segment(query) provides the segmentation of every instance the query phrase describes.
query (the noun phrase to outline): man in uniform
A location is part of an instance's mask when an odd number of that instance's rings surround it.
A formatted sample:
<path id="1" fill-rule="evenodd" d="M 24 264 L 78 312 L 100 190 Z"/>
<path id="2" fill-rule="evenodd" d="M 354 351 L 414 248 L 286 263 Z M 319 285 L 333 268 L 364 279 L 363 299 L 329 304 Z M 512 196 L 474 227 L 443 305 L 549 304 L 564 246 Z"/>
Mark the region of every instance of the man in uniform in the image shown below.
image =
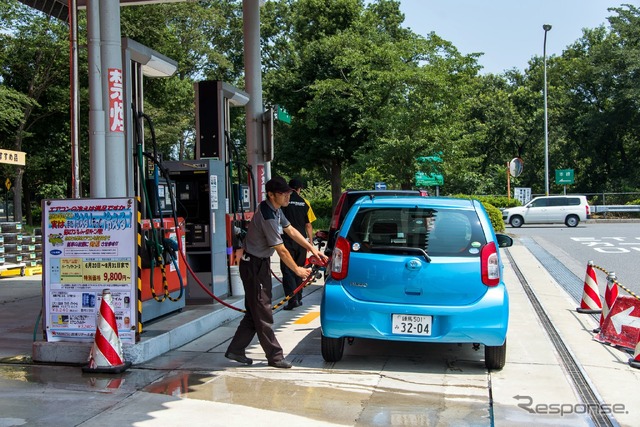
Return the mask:
<path id="1" fill-rule="evenodd" d="M 293 189 L 288 206 L 283 206 L 282 211 L 293 227 L 311 243 L 313 242 L 312 237 L 312 229 L 309 219 L 309 204 L 299 195 L 303 186 L 301 182 L 296 179 L 289 180 L 289 186 Z M 307 248 L 300 245 L 287 235 L 283 233 L 283 240 L 285 246 L 291 255 L 297 266 L 304 266 L 307 256 Z M 302 279 L 281 260 L 281 269 L 283 276 L 282 282 L 285 294 L 289 296 L 293 294 L 294 290 L 302 283 Z M 302 305 L 302 289 L 297 294 L 292 297 L 283 309 L 289 310 Z"/>
<path id="2" fill-rule="evenodd" d="M 246 356 L 245 350 L 256 334 L 265 353 L 269 365 L 278 368 L 291 368 L 291 364 L 285 360 L 282 348 L 276 338 L 272 328 L 273 316 L 271 303 L 272 297 L 272 286 L 270 270 L 270 257 L 275 251 L 287 266 L 300 278 L 307 278 L 311 270 L 297 265 L 284 245 L 281 234 L 285 233 L 305 249 L 310 251 L 321 259 L 326 260 L 326 256 L 322 254 L 294 228 L 282 213 L 280 207 L 288 205 L 292 190 L 282 177 L 274 177 L 266 183 L 267 199 L 260 203 L 251 221 L 244 242 L 244 253 L 239 264 L 239 271 L 245 292 L 245 305 L 246 311 L 226 352 L 224 357 L 250 366 L 253 360 Z"/>

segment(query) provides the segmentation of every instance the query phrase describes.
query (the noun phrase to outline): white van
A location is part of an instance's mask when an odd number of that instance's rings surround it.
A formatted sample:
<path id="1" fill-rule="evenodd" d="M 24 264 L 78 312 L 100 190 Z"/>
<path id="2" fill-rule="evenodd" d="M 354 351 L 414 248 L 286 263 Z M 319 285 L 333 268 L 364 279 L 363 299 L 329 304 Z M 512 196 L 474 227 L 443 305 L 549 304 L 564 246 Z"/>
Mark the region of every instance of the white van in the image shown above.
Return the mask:
<path id="1" fill-rule="evenodd" d="M 523 206 L 505 209 L 502 213 L 505 222 L 516 228 L 520 227 L 524 224 L 546 224 L 563 223 L 570 227 L 576 227 L 580 221 L 584 221 L 590 217 L 590 209 L 585 196 L 543 196 L 535 198 Z"/>

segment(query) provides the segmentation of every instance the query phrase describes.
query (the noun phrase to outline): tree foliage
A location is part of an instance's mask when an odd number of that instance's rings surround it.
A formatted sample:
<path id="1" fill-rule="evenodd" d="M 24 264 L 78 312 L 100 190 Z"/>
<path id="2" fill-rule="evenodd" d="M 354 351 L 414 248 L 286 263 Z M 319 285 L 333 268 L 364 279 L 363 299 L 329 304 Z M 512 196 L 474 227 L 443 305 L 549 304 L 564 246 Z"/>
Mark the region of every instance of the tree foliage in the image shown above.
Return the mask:
<path id="1" fill-rule="evenodd" d="M 319 189 L 329 183 L 334 201 L 345 187 L 372 188 L 374 182 L 385 181 L 389 188 L 413 188 L 415 172 L 432 172 L 418 158 L 438 154 L 444 162 L 436 164 L 445 181 L 441 194 L 506 194 L 507 164 L 514 156 L 524 159 L 524 174 L 511 180 L 511 186 L 531 187 L 534 194 L 544 192 L 544 161 L 543 57 L 533 56 L 525 70 L 507 70 L 500 74 L 482 74 L 477 54 L 461 55 L 453 44 L 434 33 L 421 37 L 406 27 L 397 0 L 271 0 L 261 8 L 261 27 L 264 103 L 283 106 L 292 114 L 292 124 L 277 123 L 275 131 L 276 155 L 272 168 L 274 174 L 301 177 Z M 638 191 L 640 187 L 640 9 L 630 4 L 610 9 L 609 25 L 583 30 L 582 36 L 557 56 L 547 57 L 550 179 L 552 194 L 563 190 L 553 183 L 554 169 L 575 169 L 573 192 Z M 27 167 L 1 166 L 6 176 L 12 176 L 17 195 L 29 200 L 69 191 L 70 159 L 68 27 L 12 0 L 0 3 L 0 87 L 0 147 L 28 152 Z M 193 82 L 219 79 L 243 89 L 242 1 L 212 0 L 122 7 L 121 33 L 179 62 L 177 74 L 170 78 L 144 79 L 145 113 L 153 118 L 159 151 L 168 159 L 193 159 L 195 117 Z M 80 49 L 81 107 L 81 165 L 83 188 L 88 189 L 87 76 L 85 50 Z M 233 109 L 231 142 L 241 153 L 244 146 L 244 124 L 241 109 Z M 86 24 L 80 12 L 80 46 L 85 44 Z"/>

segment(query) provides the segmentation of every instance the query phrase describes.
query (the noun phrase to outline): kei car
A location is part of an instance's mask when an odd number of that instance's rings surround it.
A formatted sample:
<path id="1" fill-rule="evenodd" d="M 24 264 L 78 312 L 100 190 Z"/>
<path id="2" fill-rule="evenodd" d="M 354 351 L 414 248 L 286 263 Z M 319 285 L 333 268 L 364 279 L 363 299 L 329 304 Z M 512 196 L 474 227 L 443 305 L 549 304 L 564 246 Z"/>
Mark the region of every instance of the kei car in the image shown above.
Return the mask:
<path id="1" fill-rule="evenodd" d="M 502 278 L 503 268 L 499 248 L 512 246 L 513 240 L 508 236 L 495 233 L 487 213 L 479 201 L 455 198 L 408 196 L 391 197 L 365 196 L 357 200 L 349 210 L 336 237 L 321 301 L 321 351 L 325 361 L 336 362 L 343 358 L 345 339 L 359 338 L 418 342 L 483 344 L 486 368 L 501 369 L 506 362 L 506 338 L 509 316 L 509 303 L 507 290 Z"/>

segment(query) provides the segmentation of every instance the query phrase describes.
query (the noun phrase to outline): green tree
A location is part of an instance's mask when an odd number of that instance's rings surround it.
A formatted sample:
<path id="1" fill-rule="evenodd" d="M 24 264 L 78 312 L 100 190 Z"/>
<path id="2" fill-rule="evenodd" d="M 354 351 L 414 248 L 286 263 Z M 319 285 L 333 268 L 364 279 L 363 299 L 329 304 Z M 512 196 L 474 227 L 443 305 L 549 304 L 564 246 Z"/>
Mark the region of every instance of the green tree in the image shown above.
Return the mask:
<path id="1" fill-rule="evenodd" d="M 610 9 L 617 14 L 609 17 L 610 31 L 603 27 L 583 30 L 583 36 L 565 50 L 553 73 L 555 80 L 560 82 L 556 90 L 558 99 L 556 112 L 559 143 L 555 152 L 556 158 L 562 158 L 566 167 L 575 168 L 576 186 L 579 191 L 624 191 L 637 190 L 640 184 L 640 9 L 630 4 L 623 7 Z"/>
<path id="2" fill-rule="evenodd" d="M 370 168 L 381 156 L 387 159 L 378 169 L 382 175 L 388 176 L 402 186 L 410 186 L 415 168 L 415 156 L 427 150 L 424 145 L 435 144 L 423 135 L 412 138 L 416 126 L 427 133 L 428 121 L 425 117 L 430 114 L 444 116 L 444 108 L 435 113 L 434 104 L 453 99 L 444 89 L 453 90 L 455 77 L 439 81 L 448 72 L 462 70 L 451 66 L 448 60 L 454 49 L 435 36 L 427 40 L 400 26 L 404 19 L 397 1 L 382 0 L 366 5 L 360 0 L 301 0 L 296 2 L 268 2 L 265 17 L 266 93 L 272 102 L 284 105 L 295 116 L 291 127 L 280 127 L 277 136 L 278 157 L 274 163 L 280 168 L 324 170 L 331 183 L 334 204 L 342 190 L 341 182 L 344 169 L 360 157 L 364 169 Z M 442 89 L 430 96 L 434 87 Z M 386 154 L 394 154 L 390 160 Z M 302 149 L 304 156 L 297 155 Z"/>
<path id="3" fill-rule="evenodd" d="M 4 148 L 27 152 L 27 166 L 12 166 L 14 175 L 14 215 L 16 221 L 22 221 L 23 215 L 22 202 L 24 193 L 29 224 L 30 222 L 30 198 L 32 187 L 28 179 L 32 164 L 32 155 L 37 163 L 38 151 L 42 152 L 41 147 L 47 147 L 47 156 L 55 155 L 56 148 L 69 140 L 60 136 L 68 133 L 69 90 L 68 27 L 61 22 L 43 15 L 13 0 L 3 4 L 0 15 L 0 24 L 8 30 L 0 34 L 2 40 L 0 78 L 5 91 L 20 92 L 23 96 L 17 98 L 21 115 L 18 120 L 13 119 L 11 128 L 5 128 Z M 49 160 L 51 164 L 66 165 L 65 171 L 69 172 L 68 155 Z"/>

